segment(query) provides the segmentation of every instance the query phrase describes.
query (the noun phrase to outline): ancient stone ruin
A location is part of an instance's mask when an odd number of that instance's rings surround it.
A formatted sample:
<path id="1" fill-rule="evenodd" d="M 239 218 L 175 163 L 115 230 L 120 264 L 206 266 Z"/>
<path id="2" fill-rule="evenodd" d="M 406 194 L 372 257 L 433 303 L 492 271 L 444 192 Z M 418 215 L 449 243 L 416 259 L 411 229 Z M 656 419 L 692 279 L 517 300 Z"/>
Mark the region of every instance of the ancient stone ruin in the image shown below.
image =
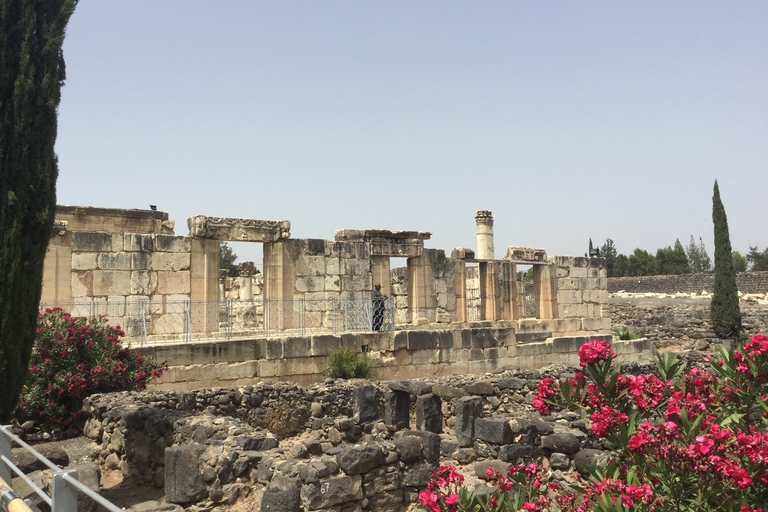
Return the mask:
<path id="1" fill-rule="evenodd" d="M 199 510 L 252 497 L 262 511 L 401 512 L 413 503 L 439 463 L 457 464 L 473 475 L 478 492 L 483 492 L 485 469 L 518 461 L 543 460 L 558 480 L 571 481 L 581 460 L 599 461 L 603 457 L 589 433 L 589 420 L 570 412 L 544 419 L 529 406 L 542 376 L 569 376 L 578 362 L 578 348 L 589 339 L 612 341 L 605 265 L 602 259 L 547 255 L 545 249 L 510 246 L 502 259 L 495 259 L 492 212 L 477 211 L 477 250 L 457 247 L 449 253 L 424 246 L 432 234 L 421 231 L 341 229 L 332 240 L 290 238 L 290 222 L 195 216 L 188 220 L 189 236 L 177 236 L 166 212 L 60 207 L 46 262 L 43 304 L 63 306 L 76 314 L 105 314 L 125 328 L 128 340 L 171 366 L 150 392 L 91 396 L 84 407 L 91 416 L 84 433 L 101 447 L 94 452 L 103 467 L 166 490 L 166 501 Z M 327 355 L 339 346 L 370 354 L 376 360 L 375 381 L 337 380 L 327 377 Z M 263 274 L 250 262 L 241 263 L 237 278 L 219 271 L 220 245 L 224 240 L 263 243 Z M 652 349 L 646 340 L 612 342 L 622 362 L 648 361 Z M 371 289 L 378 282 L 387 298 L 382 331 L 373 331 Z"/>

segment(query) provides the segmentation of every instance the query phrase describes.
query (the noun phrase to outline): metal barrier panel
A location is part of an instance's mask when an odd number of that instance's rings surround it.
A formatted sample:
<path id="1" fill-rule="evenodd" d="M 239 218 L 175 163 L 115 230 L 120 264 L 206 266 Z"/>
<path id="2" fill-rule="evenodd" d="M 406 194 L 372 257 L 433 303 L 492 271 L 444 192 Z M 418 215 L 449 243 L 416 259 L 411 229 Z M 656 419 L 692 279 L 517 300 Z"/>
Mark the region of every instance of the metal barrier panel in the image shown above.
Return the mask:
<path id="1" fill-rule="evenodd" d="M 117 304 L 94 302 L 54 305 L 67 311 L 74 316 L 94 317 L 106 317 L 113 326 L 120 326 L 125 333 L 124 344 L 129 345 L 144 345 L 148 343 L 179 342 L 193 343 L 198 340 L 294 334 L 303 335 L 321 333 L 356 332 L 377 330 L 390 331 L 395 329 L 394 299 L 352 299 L 340 300 L 336 298 L 322 299 L 266 300 L 259 298 L 249 301 L 234 300 L 210 302 L 177 301 L 173 302 L 135 301 Z M 50 304 L 40 304 L 40 312 L 55 306 Z"/>

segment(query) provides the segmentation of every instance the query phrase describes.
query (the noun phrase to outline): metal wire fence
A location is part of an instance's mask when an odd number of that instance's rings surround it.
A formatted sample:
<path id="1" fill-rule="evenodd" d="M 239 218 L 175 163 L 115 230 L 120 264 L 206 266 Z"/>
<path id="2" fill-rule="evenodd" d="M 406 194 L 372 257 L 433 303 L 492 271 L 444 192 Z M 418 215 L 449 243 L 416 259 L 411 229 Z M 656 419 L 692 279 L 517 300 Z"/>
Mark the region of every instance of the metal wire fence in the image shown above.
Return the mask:
<path id="1" fill-rule="evenodd" d="M 41 313 L 47 308 L 60 307 L 74 316 L 106 317 L 112 325 L 119 325 L 124 332 L 126 341 L 135 344 L 166 342 L 192 342 L 205 339 L 229 339 L 239 337 L 264 337 L 291 334 L 303 335 L 321 333 L 357 332 L 378 330 L 391 331 L 395 329 L 395 317 L 394 298 L 370 299 L 326 299 L 268 300 L 258 299 L 250 301 L 231 300 L 212 302 L 193 302 L 189 301 L 171 302 L 136 301 L 132 302 L 96 302 L 61 304 L 40 304 Z"/>

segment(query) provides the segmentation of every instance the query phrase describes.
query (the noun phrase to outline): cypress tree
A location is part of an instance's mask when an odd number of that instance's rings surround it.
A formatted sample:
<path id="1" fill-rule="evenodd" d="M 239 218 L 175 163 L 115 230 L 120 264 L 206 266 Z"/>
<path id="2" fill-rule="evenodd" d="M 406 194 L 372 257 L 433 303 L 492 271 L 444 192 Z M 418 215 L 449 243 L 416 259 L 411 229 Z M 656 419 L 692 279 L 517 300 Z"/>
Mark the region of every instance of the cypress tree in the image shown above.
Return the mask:
<path id="1" fill-rule="evenodd" d="M 715 256 L 715 275 L 713 295 L 710 307 L 710 323 L 716 335 L 721 338 L 730 338 L 737 339 L 741 329 L 741 319 L 735 269 L 733 263 L 732 252 L 726 215 L 725 210 L 720 198 L 718 183 L 715 180 L 713 199 L 713 213 Z"/>
<path id="2" fill-rule="evenodd" d="M 26 377 L 31 351 L 35 336 L 39 301 L 41 296 L 43 264 L 55 215 L 56 199 L 57 158 L 54 151 L 57 129 L 57 113 L 65 72 L 62 49 L 66 26 L 78 0 L 0 0 L 0 422 L 9 422 Z"/>

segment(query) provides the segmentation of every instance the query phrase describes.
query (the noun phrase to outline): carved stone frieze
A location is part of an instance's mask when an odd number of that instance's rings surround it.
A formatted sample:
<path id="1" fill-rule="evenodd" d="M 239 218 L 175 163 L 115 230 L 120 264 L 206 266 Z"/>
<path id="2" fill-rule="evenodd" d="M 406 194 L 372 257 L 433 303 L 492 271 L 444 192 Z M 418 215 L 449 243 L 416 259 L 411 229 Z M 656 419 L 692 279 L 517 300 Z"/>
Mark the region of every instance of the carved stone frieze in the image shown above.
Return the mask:
<path id="1" fill-rule="evenodd" d="M 58 235 L 62 236 L 66 233 L 68 226 L 68 221 L 64 220 L 60 220 L 56 219 L 58 220 L 54 220 L 52 232 L 51 231 L 51 236 L 55 236 Z"/>
<path id="2" fill-rule="evenodd" d="M 187 219 L 191 237 L 196 238 L 214 239 L 224 241 L 242 241 L 267 243 L 274 242 L 290 238 L 291 221 L 274 221 L 213 217 L 199 215 Z"/>
<path id="3" fill-rule="evenodd" d="M 519 261 L 542 262 L 546 262 L 547 258 L 546 249 L 540 248 L 518 247 L 512 246 L 508 248 L 507 254 L 505 259 Z"/>

